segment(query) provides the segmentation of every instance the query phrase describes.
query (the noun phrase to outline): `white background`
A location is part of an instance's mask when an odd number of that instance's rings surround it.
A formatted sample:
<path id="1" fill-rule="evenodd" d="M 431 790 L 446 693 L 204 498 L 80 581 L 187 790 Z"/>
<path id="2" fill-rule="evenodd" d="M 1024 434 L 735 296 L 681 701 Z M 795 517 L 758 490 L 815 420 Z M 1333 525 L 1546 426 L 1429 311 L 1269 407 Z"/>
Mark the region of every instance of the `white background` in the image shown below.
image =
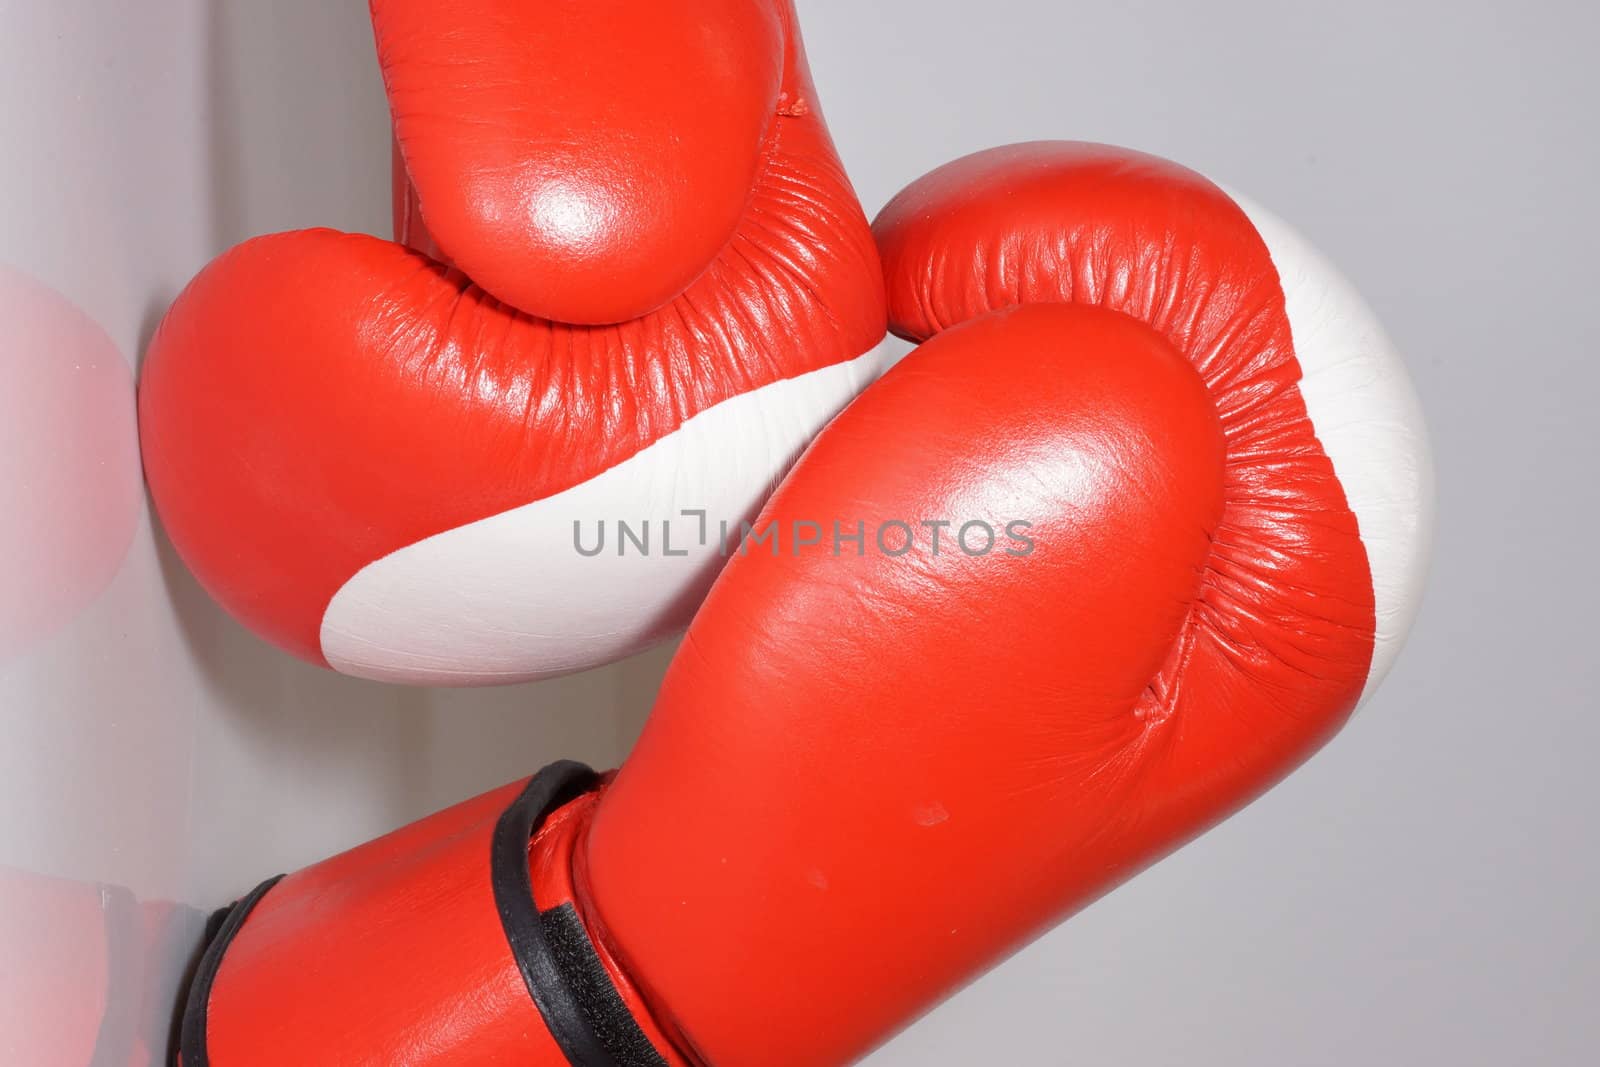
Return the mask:
<path id="1" fill-rule="evenodd" d="M 824 108 L 869 213 L 920 172 L 995 142 L 1051 137 L 1114 141 L 1173 157 L 1231 185 L 1294 222 L 1354 278 L 1410 360 L 1437 448 L 1440 501 L 1435 571 L 1417 632 L 1387 684 L 1340 739 L 1268 798 L 1047 936 L 871 1058 L 872 1064 L 1589 1064 L 1600 1044 L 1600 863 L 1595 859 L 1600 713 L 1593 641 L 1597 357 L 1594 44 L 1600 23 L 1590 4 L 1178 2 L 802 0 L 801 14 Z M 611 764 L 625 752 L 666 660 L 662 652 L 575 679 L 498 691 L 444 693 L 376 687 L 301 665 L 264 646 L 214 609 L 143 515 L 113 577 L 69 620 L 0 655 L 0 937 L 65 946 L 56 911 L 37 903 L 72 886 L 124 886 L 153 908 L 168 901 L 177 947 L 153 947 L 117 998 L 163 1003 L 200 914 L 253 884 L 565 755 Z M 252 233 L 317 224 L 386 231 L 389 133 L 363 3 L 319 0 L 0 0 L 0 260 L 92 317 L 131 368 L 166 302 L 211 255 Z M 0 992 L 55 982 L 94 1002 L 99 978 L 74 952 L 24 953 L 0 942 Z M 59 1063 L 65 1004 L 57 1016 L 0 1004 L 0 1063 Z M 0 320 L 0 369 L 59 357 L 32 332 Z M 0 447 L 52 453 L 52 441 L 18 442 L 28 397 L 0 394 Z M 0 559 L 0 611 L 19 586 L 27 558 Z M 27 507 L 38 484 L 0 485 L 0 514 Z M 158 1047 L 160 1010 L 140 1015 L 141 1042 Z"/>

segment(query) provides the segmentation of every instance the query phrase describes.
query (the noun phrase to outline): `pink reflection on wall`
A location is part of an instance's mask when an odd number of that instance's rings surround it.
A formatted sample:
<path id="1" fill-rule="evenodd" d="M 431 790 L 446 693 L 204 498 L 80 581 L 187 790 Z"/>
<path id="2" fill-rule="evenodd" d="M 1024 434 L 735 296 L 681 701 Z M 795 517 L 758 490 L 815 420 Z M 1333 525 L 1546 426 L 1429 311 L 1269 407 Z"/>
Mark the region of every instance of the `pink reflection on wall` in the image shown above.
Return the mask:
<path id="1" fill-rule="evenodd" d="M 181 969 L 192 952 L 198 929 L 198 914 L 176 905 L 138 901 L 127 888 L 81 882 L 0 867 L 0 1063 L 17 1067 L 151 1067 L 164 1061 L 172 1017 L 169 986 L 162 977 Z"/>
<path id="2" fill-rule="evenodd" d="M 87 1065 L 95 1061 L 97 1047 L 109 1043 L 126 1053 L 133 1031 L 102 1038 L 114 1001 L 112 990 L 118 983 L 116 957 L 124 953 L 134 937 L 132 900 L 95 886 L 42 877 L 0 868 L 0 952 L 6 962 L 0 964 L 0 1047 L 10 1064 Z"/>
<path id="3" fill-rule="evenodd" d="M 94 600 L 116 574 L 136 527 L 141 502 L 131 371 L 112 341 L 90 317 L 60 294 L 27 276 L 0 264 L 0 663 L 65 625 Z"/>

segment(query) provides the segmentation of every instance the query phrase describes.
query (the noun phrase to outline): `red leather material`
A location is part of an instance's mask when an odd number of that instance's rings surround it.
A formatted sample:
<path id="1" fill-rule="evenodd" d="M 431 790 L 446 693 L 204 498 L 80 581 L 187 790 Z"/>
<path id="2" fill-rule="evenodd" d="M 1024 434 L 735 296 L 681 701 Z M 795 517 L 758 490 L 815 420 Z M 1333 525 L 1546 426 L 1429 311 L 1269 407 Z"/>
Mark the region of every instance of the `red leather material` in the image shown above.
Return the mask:
<path id="1" fill-rule="evenodd" d="M 896 198 L 877 221 L 896 330 L 927 341 L 828 425 L 769 501 L 756 527 L 776 527 L 782 542 L 734 555 L 689 630 L 634 754 L 609 787 L 559 809 L 529 845 L 535 900 L 572 904 L 625 1008 L 675 1067 L 836 1067 L 854 1060 L 989 965 L 1257 796 L 1332 736 L 1363 691 L 1374 646 L 1373 584 L 1356 520 L 1307 415 L 1282 285 L 1261 236 L 1236 204 L 1199 176 L 1161 160 L 1101 146 L 1040 143 L 983 153 L 937 171 Z M 486 874 L 490 829 L 519 784 L 286 879 L 258 905 L 225 958 L 210 1003 L 218 1067 L 289 1061 L 353 1063 L 560 1063 L 504 944 Z M 293 238 L 367 256 L 417 259 L 393 245 L 327 234 Z M 412 277 L 424 306 L 450 278 L 436 265 Z"/>
<path id="2" fill-rule="evenodd" d="M 391 201 L 393 217 L 392 227 L 395 241 L 425 256 L 450 267 L 454 266 L 444 255 L 422 218 L 419 197 L 412 183 L 397 141 L 392 152 Z"/>
<path id="3" fill-rule="evenodd" d="M 509 950 L 490 882 L 490 837 L 500 815 L 523 788 L 521 781 L 489 793 L 283 879 L 261 898 L 226 950 L 208 1004 L 207 1046 L 213 1067 L 247 1067 L 293 1063 L 353 1066 L 511 1063 L 565 1067 L 567 1060 L 550 1036 Z M 598 794 L 588 794 L 553 812 L 529 844 L 533 897 L 541 911 L 575 903 L 572 848 L 585 830 Z M 626 1007 L 671 1067 L 684 1065 L 604 946 L 594 946 Z"/>
<path id="4" fill-rule="evenodd" d="M 460 0 L 371 0 L 371 12 L 397 136 L 430 229 L 449 256 L 491 294 L 538 316 L 579 323 L 621 322 L 653 311 L 685 290 L 725 247 L 741 222 L 783 87 L 786 4 L 740 0 L 696 0 L 688 5 L 615 0 Z"/>
<path id="5" fill-rule="evenodd" d="M 717 1067 L 817 1067 L 849 1063 L 986 967 L 1252 799 L 1315 751 L 1344 721 L 1363 687 L 1373 647 L 1373 592 L 1355 520 L 1305 414 L 1279 280 L 1257 233 L 1227 196 L 1188 170 L 1134 153 L 1089 146 L 1039 145 L 989 152 L 936 172 L 899 196 L 878 220 L 896 330 L 929 340 L 830 424 L 768 503 L 763 519 L 790 522 L 1030 520 L 1031 555 L 928 553 L 892 557 L 829 545 L 735 557 L 692 624 L 640 742 L 595 815 L 587 847 L 591 915 L 657 1013 L 702 1060 Z"/>
<path id="6" fill-rule="evenodd" d="M 208 1007 L 208 1055 L 216 1067 L 293 1063 L 383 1067 L 398 1063 L 563 1063 L 519 974 L 497 914 L 489 876 L 490 837 L 498 816 L 522 788 L 517 782 L 285 878 L 259 901 L 222 959 Z"/>
<path id="7" fill-rule="evenodd" d="M 541 4 L 479 1 L 447 5 L 375 0 L 372 8 L 407 174 L 396 173 L 398 244 L 317 229 L 255 239 L 217 258 L 180 296 L 156 333 L 143 370 L 140 409 L 146 475 L 173 543 L 208 591 L 256 631 L 301 656 L 325 664 L 319 631 L 329 599 L 361 568 L 415 542 L 544 498 L 594 478 L 728 397 L 859 356 L 883 337 L 884 311 L 879 262 L 867 225 L 822 123 L 787 0 L 697 3 L 694 19 L 676 7 L 634 0 Z M 535 209 L 565 182 L 605 224 L 594 242 L 582 241 Z M 466 275 L 428 258 L 437 238 Z"/>

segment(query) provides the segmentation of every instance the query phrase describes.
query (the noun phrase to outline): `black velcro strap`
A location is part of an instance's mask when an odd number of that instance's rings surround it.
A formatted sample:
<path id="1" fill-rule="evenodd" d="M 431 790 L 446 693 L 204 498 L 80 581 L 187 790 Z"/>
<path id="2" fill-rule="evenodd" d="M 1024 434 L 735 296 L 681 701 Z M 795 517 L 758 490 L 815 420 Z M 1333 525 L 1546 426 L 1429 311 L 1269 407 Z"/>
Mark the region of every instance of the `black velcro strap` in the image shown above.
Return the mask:
<path id="1" fill-rule="evenodd" d="M 229 945 L 261 898 L 284 877 L 280 875 L 263 883 L 235 904 L 216 913 L 208 924 L 209 943 L 202 956 L 190 987 L 182 1019 L 180 1035 L 180 1054 L 183 1067 L 210 1067 L 207 1048 L 207 1015 L 213 984 Z"/>
<path id="2" fill-rule="evenodd" d="M 572 1067 L 667 1067 L 666 1061 L 643 1033 L 612 982 L 572 904 L 564 904 L 541 914 L 533 898 L 528 853 L 531 839 L 552 812 L 599 785 L 599 775 L 583 764 L 563 760 L 540 771 L 501 817 L 495 831 L 491 855 L 491 881 L 506 938 L 532 998 L 553 1038 Z"/>
<path id="3" fill-rule="evenodd" d="M 616 990 L 574 905 L 570 902 L 540 913 L 542 929 L 568 986 L 573 990 L 579 1008 L 611 1058 L 604 1063 L 618 1067 L 666 1067 L 666 1063 L 644 1033 Z"/>

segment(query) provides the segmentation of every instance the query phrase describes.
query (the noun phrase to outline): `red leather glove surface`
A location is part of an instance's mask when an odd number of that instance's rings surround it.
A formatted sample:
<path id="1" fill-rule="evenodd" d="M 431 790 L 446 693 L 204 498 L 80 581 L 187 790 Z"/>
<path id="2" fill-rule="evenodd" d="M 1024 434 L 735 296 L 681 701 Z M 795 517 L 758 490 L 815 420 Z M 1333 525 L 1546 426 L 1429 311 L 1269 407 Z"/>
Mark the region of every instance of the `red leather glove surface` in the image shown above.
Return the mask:
<path id="1" fill-rule="evenodd" d="M 994 150 L 945 166 L 901 192 L 874 223 L 887 274 L 892 329 L 924 343 L 840 416 L 817 441 L 762 513 L 776 524 L 950 520 L 945 552 L 934 557 L 928 527 L 903 557 L 826 543 L 777 557 L 753 551 L 726 569 L 680 648 L 641 740 L 597 810 L 587 846 L 592 921 L 657 1012 L 705 1064 L 816 1067 L 850 1062 L 1033 937 L 1259 795 L 1331 738 L 1395 651 L 1416 604 L 1431 505 L 1426 444 L 1406 376 L 1359 298 L 1279 222 L 1251 212 L 1199 175 L 1163 160 L 1104 146 L 1046 142 Z M 951 537 L 972 520 L 998 530 L 1028 519 L 1031 553 L 966 553 Z"/>
<path id="2" fill-rule="evenodd" d="M 196 277 L 162 321 L 143 372 L 140 419 L 147 478 L 173 543 L 206 588 L 252 629 L 302 657 L 365 677 L 433 684 L 512 682 L 591 666 L 645 647 L 683 627 L 722 562 L 683 510 L 707 511 L 711 524 L 747 518 L 814 432 L 877 372 L 885 312 L 878 260 L 865 219 L 825 130 L 789 0 L 710 0 L 675 6 L 632 0 L 373 1 L 372 15 L 398 143 L 397 243 L 319 229 L 256 238 L 224 254 Z M 624 555 L 618 521 L 654 527 L 651 553 Z M 605 525 L 610 533 L 599 555 L 580 554 Z"/>
<path id="3" fill-rule="evenodd" d="M 1403 369 L 1355 293 L 1283 225 L 1175 164 L 1106 146 L 1039 143 L 970 156 L 910 186 L 877 220 L 895 330 L 926 341 L 830 423 L 767 503 L 752 541 L 725 568 L 688 631 L 639 743 L 612 783 L 554 807 L 546 828 L 487 846 L 486 819 L 517 811 L 513 789 L 472 802 L 476 829 L 437 872 L 415 866 L 446 854 L 433 840 L 458 814 L 287 879 L 239 927 L 208 995 L 193 999 L 233 1053 L 216 1067 L 246 1067 L 275 1041 L 298 1051 L 342 1019 L 372 1030 L 340 1044 L 341 1063 L 495 1062 L 514 1047 L 522 1062 L 733 1067 L 835 1067 L 851 1062 L 1029 940 L 1255 798 L 1327 742 L 1379 678 L 1405 635 L 1424 568 L 1431 505 L 1427 445 Z M 372 983 L 447 931 L 473 930 L 436 950 L 444 987 Z M 549 936 L 570 961 L 528 932 L 526 900 L 574 919 Z M 520 895 L 488 891 L 528 855 Z M 337 973 L 316 953 L 337 943 Z M 314 929 L 271 919 L 313 915 Z"/>

